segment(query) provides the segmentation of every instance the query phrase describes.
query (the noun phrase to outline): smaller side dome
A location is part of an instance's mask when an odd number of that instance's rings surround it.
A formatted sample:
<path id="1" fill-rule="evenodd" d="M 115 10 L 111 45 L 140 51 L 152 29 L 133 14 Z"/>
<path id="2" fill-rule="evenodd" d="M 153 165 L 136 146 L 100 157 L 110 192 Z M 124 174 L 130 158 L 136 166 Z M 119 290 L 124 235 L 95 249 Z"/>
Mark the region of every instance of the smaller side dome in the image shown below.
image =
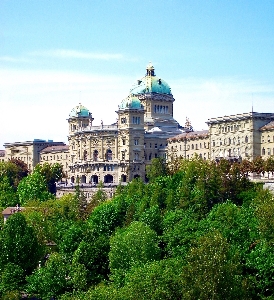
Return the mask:
<path id="1" fill-rule="evenodd" d="M 130 95 L 130 96 L 122 100 L 121 105 L 120 103 L 119 108 L 120 110 L 129 109 L 143 109 L 143 107 L 140 101 L 137 97 Z"/>
<path id="2" fill-rule="evenodd" d="M 78 105 L 72 109 L 69 115 L 69 117 L 89 117 L 91 114 L 87 108 L 85 107 L 80 103 L 78 104 L 80 105 Z"/>

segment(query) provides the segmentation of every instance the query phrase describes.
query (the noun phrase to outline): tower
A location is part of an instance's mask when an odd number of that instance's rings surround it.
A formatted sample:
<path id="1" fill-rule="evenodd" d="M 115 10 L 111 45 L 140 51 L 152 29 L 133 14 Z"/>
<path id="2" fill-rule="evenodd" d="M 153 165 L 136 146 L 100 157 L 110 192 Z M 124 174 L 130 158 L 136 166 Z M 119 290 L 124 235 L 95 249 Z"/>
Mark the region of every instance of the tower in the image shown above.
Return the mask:
<path id="1" fill-rule="evenodd" d="M 156 76 L 154 67 L 150 62 L 146 68 L 146 74 L 143 78 L 139 79 L 135 85 L 134 84 L 129 93 L 135 96 L 140 100 L 142 105 L 144 106 L 145 112 L 144 120 L 145 130 L 149 130 L 156 126 L 159 127 L 164 127 L 168 126 L 170 130 L 176 130 L 178 127 L 178 122 L 173 119 L 173 103 L 175 100 L 171 92 L 171 89 L 167 82 L 161 78 Z"/>
<path id="2" fill-rule="evenodd" d="M 68 137 L 72 163 L 76 161 L 85 160 L 85 159 L 87 155 L 86 143 L 82 143 L 82 136 L 81 132 L 82 132 L 86 130 L 92 126 L 92 122 L 93 120 L 92 115 L 86 107 L 85 107 L 80 103 L 74 108 L 73 108 L 69 115 L 68 124 L 69 122 L 69 137 Z"/>
<path id="3" fill-rule="evenodd" d="M 138 98 L 132 95 L 131 95 L 122 101 L 117 112 L 118 116 L 118 158 L 120 162 L 120 176 L 121 180 L 127 182 L 132 180 L 133 178 L 140 177 L 144 179 L 145 170 L 144 157 L 144 117 L 145 111 L 143 106 Z"/>

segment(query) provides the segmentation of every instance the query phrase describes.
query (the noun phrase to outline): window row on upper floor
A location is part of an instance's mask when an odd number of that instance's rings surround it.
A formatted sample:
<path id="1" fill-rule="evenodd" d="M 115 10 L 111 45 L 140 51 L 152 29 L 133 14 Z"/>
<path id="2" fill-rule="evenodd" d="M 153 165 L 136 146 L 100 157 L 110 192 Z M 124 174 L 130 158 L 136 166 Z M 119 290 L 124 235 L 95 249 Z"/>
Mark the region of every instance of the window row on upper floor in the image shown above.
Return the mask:
<path id="1" fill-rule="evenodd" d="M 69 159 L 69 155 L 67 154 L 65 155 L 41 155 L 40 158 L 41 161 L 58 160 L 64 160 L 62 159 L 66 160 Z"/>
<path id="2" fill-rule="evenodd" d="M 219 133 L 235 132 L 240 130 L 244 128 L 245 128 L 245 123 L 241 124 L 235 124 L 229 125 L 219 126 Z"/>
<path id="3" fill-rule="evenodd" d="M 232 144 L 233 145 L 240 145 L 241 143 L 241 138 L 243 143 L 248 143 L 249 141 L 249 140 L 248 136 L 243 137 L 237 136 L 239 137 L 230 138 L 232 137 L 222 139 L 222 138 L 219 139 L 215 141 L 216 140 L 212 140 L 212 147 L 225 145 L 229 145 L 228 146 Z"/>
<path id="4" fill-rule="evenodd" d="M 262 143 L 269 142 L 267 143 L 274 142 L 274 134 L 273 136 L 267 135 L 268 136 L 262 135 L 261 139 Z"/>
<path id="5" fill-rule="evenodd" d="M 154 113 L 167 114 L 169 109 L 168 106 L 158 105 L 154 105 Z"/>
<path id="6" fill-rule="evenodd" d="M 175 151 L 173 150 L 180 151 L 191 150 L 208 149 L 209 147 L 209 142 L 199 142 L 201 143 L 196 143 L 186 144 L 180 143 L 179 145 L 171 146 L 171 151 Z"/>

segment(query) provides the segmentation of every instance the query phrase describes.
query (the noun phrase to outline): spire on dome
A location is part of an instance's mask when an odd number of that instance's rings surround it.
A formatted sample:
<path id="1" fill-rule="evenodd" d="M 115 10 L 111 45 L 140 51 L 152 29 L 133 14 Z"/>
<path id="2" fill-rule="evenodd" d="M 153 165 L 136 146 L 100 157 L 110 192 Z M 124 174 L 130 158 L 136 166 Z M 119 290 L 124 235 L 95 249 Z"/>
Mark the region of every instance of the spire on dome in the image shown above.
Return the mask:
<path id="1" fill-rule="evenodd" d="M 147 71 L 147 76 L 155 76 L 154 70 L 155 70 L 151 62 L 150 61 L 146 69 Z"/>

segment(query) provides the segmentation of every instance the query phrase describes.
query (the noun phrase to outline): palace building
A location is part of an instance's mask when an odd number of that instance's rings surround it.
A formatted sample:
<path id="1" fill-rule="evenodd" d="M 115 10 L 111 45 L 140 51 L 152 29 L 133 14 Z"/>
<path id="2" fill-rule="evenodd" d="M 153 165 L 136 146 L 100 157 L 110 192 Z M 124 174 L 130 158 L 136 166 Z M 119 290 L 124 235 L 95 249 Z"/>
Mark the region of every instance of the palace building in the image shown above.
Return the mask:
<path id="1" fill-rule="evenodd" d="M 154 66 L 150 63 L 147 67 L 145 76 L 140 79 L 132 86 L 127 97 L 121 101 L 116 112 L 117 116 L 117 123 L 105 125 L 102 120 L 100 126 L 93 126 L 94 118 L 91 111 L 81 104 L 72 109 L 68 116 L 68 145 L 58 142 L 39 140 L 4 144 L 5 152 L 0 150 L 0 161 L 15 158 L 24 160 L 31 172 L 37 163 L 53 163 L 58 162 L 63 165 L 66 176 L 66 183 L 73 186 L 75 182 L 79 182 L 84 186 L 93 186 L 102 181 L 108 187 L 128 182 L 137 177 L 146 180 L 146 166 L 150 164 L 153 158 L 171 159 L 175 157 L 190 159 L 197 155 L 201 158 L 214 160 L 227 159 L 234 161 L 245 159 L 253 160 L 257 155 L 266 158 L 274 154 L 274 113 L 262 113 L 252 112 L 207 119 L 208 130 L 194 131 L 188 118 L 183 128 L 173 117 L 175 99 L 167 82 L 156 75 Z"/>
<path id="2" fill-rule="evenodd" d="M 106 125 L 102 122 L 100 126 L 93 126 L 92 123 L 94 119 L 91 112 L 85 107 L 80 104 L 73 109 L 70 114 L 68 119 L 69 127 L 69 153 L 70 151 L 69 177 L 72 184 L 78 178 L 81 183 L 92 183 L 96 184 L 101 181 L 105 183 L 112 183 L 129 182 L 134 178 L 139 177 L 145 180 L 145 167 L 150 163 L 153 158 L 159 157 L 166 158 L 168 145 L 167 139 L 176 135 L 182 133 L 183 129 L 173 117 L 173 104 L 175 100 L 171 92 L 169 85 L 162 79 L 156 76 L 154 68 L 150 63 L 146 70 L 146 75 L 135 83 L 126 98 L 121 101 L 117 111 L 117 122 L 114 124 Z"/>

